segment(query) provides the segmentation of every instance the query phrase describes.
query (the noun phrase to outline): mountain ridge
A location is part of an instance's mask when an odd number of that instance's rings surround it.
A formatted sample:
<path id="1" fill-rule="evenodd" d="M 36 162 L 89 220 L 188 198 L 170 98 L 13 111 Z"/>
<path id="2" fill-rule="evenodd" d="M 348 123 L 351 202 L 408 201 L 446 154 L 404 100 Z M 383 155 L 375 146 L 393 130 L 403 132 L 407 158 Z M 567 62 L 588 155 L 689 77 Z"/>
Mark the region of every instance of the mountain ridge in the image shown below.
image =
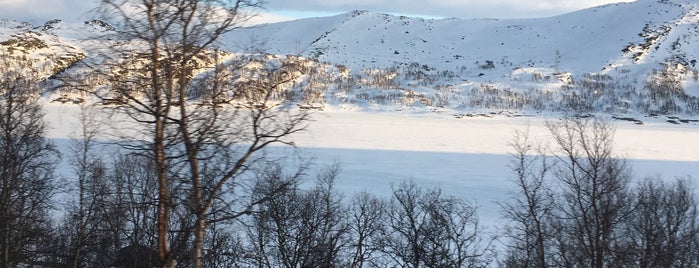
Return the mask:
<path id="1" fill-rule="evenodd" d="M 316 57 L 321 61 L 350 65 L 358 63 L 339 55 L 349 52 L 366 60 L 362 55 L 366 55 L 380 63 L 379 57 L 394 59 L 391 54 L 402 49 L 408 54 L 424 61 L 450 61 L 445 55 L 429 56 L 433 54 L 423 49 L 430 48 L 437 52 L 436 46 L 424 45 L 431 42 L 438 43 L 445 50 L 454 50 L 463 57 L 469 53 L 468 49 L 481 53 L 492 54 L 482 56 L 496 58 L 498 54 L 507 56 L 516 54 L 517 50 L 529 52 L 527 48 L 535 48 L 525 42 L 524 46 L 511 47 L 513 42 L 531 41 L 535 38 L 547 39 L 536 46 L 546 45 L 549 50 L 575 48 L 569 41 L 576 43 L 581 41 L 568 36 L 597 35 L 592 41 L 618 35 L 619 31 L 627 32 L 625 43 L 614 46 L 604 46 L 605 49 L 613 51 L 615 56 L 630 42 L 637 43 L 643 41 L 636 36 L 643 28 L 645 24 L 656 24 L 682 15 L 683 9 L 671 4 L 645 4 L 653 1 L 640 1 L 631 3 L 605 5 L 548 18 L 532 19 L 443 19 L 439 20 L 403 17 L 365 11 L 355 11 L 331 17 L 304 19 L 296 21 L 276 23 L 242 30 L 233 34 L 232 40 L 246 40 L 250 32 L 260 36 L 269 36 L 267 43 L 271 54 L 300 54 L 307 57 Z M 655 12 L 648 22 L 637 19 L 631 23 L 626 16 L 618 16 L 619 10 L 614 7 L 625 7 L 634 13 Z M 375 53 L 357 53 L 357 46 L 368 47 Z M 350 40 L 339 39 L 348 36 L 355 39 L 356 44 L 353 48 Z M 508 35 L 516 35 L 526 38 L 505 40 Z M 315 32 L 294 30 L 297 28 L 315 28 Z M 389 66 L 409 56 L 399 56 L 397 61 L 385 63 Z M 291 38 L 287 36 L 299 36 L 302 31 L 307 38 Z M 506 46 L 495 50 L 485 49 L 494 46 Z M 606 23 L 590 24 L 597 19 Z M 607 29 L 626 26 L 622 30 Z M 552 57 L 555 51 L 548 51 Z M 592 17 L 593 13 L 603 13 Z M 296 51 L 299 47 L 308 48 Z M 311 22 L 303 26 L 302 22 Z M 327 23 L 332 18 L 334 23 Z M 365 27 L 367 31 L 359 31 Z M 438 29 L 444 29 L 434 34 Z M 407 36 L 401 36 L 405 31 Z"/>
<path id="2" fill-rule="evenodd" d="M 635 2 L 604 5 L 547 18 L 527 19 L 424 19 L 362 11 L 354 11 L 330 17 L 310 18 L 238 29 L 225 35 L 220 41 L 222 48 L 236 55 L 252 55 L 258 59 L 301 60 L 317 74 L 302 73 L 284 90 L 295 92 L 287 101 L 302 103 L 316 102 L 345 107 L 395 110 L 404 108 L 466 110 L 474 109 L 593 112 L 628 114 L 699 114 L 699 78 L 696 61 L 699 51 L 699 4 L 691 1 L 640 0 Z M 25 51 L 27 55 L 54 67 L 48 68 L 44 77 L 54 77 L 56 70 L 64 70 L 107 47 L 93 37 L 113 30 L 112 26 L 101 21 L 87 22 L 81 25 L 52 20 L 40 26 L 2 20 L 0 24 L 0 42 L 7 42 L 19 34 L 31 33 L 51 47 Z M 6 53 L 13 46 L 2 45 Z"/>

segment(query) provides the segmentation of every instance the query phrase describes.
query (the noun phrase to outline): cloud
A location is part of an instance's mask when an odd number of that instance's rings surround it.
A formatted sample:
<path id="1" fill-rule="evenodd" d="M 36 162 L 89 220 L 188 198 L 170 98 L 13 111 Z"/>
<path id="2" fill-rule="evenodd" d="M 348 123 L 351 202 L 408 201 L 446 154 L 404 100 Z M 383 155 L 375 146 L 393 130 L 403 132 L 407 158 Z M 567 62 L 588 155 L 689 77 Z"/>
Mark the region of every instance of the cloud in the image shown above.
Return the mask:
<path id="1" fill-rule="evenodd" d="M 51 19 L 61 19 L 66 21 L 79 22 L 86 20 L 99 15 L 91 12 L 97 5 L 97 0 L 0 0 L 0 19 L 8 19 L 27 22 L 34 24 L 41 24 Z M 296 18 L 287 16 L 265 12 L 262 12 L 250 18 L 244 25 L 251 25 L 284 21 L 295 19 Z"/>
<path id="2" fill-rule="evenodd" d="M 572 0 L 418 0 L 285 0 L 281 1 L 268 1 L 265 7 L 267 11 L 254 19 L 251 23 L 276 22 L 290 19 L 290 14 L 318 14 L 322 15 L 342 13 L 354 10 L 363 10 L 413 16 L 472 18 L 516 18 L 553 16 L 589 7 L 615 2 L 629 2 L 633 0 L 590 0 L 584 1 Z M 0 0 L 0 18 L 12 19 L 34 23 L 42 23 L 49 19 L 58 18 L 70 21 L 78 21 L 87 19 L 91 17 L 89 12 L 96 4 L 96 0 Z"/>
<path id="3" fill-rule="evenodd" d="M 604 4 L 616 2 L 630 2 L 634 0 L 590 0 L 586 1 L 572 0 L 531 0 L 527 1 L 517 0 L 337 0 L 333 1 L 321 0 L 287 0 L 283 1 L 270 1 L 267 7 L 271 10 L 311 10 L 327 12 L 345 12 L 356 9 L 401 14 L 411 14 L 441 17 L 478 18 L 512 18 L 535 17 L 546 17 Z"/>
<path id="4" fill-rule="evenodd" d="M 95 6 L 94 0 L 0 0 L 0 18 L 37 23 L 41 23 L 47 20 L 56 18 L 71 21 L 78 21 L 84 19 L 89 11 Z"/>

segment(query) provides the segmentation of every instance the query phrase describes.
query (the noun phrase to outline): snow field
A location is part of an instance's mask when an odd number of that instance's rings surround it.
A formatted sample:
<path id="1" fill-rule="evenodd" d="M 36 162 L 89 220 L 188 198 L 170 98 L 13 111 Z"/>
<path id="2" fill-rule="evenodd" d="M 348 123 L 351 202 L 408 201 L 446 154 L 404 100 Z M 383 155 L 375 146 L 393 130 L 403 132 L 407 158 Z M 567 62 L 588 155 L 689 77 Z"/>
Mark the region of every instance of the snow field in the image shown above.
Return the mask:
<path id="1" fill-rule="evenodd" d="M 342 169 L 337 186 L 338 191 L 344 193 L 346 198 L 351 198 L 353 194 L 364 191 L 381 196 L 391 196 L 391 186 L 409 178 L 424 187 L 439 187 L 444 193 L 462 197 L 477 205 L 482 226 L 495 231 L 504 224 L 497 203 L 507 202 L 509 193 L 515 190 L 514 178 L 508 168 L 511 158 L 508 142 L 512 140 L 515 131 L 529 131 L 531 139 L 546 142 L 549 135 L 545 127 L 545 122 L 559 120 L 556 115 L 546 115 L 539 117 L 507 117 L 503 116 L 466 118 L 457 119 L 447 115 L 427 113 L 372 113 L 336 110 L 315 113 L 307 131 L 292 137 L 298 148 L 273 146 L 270 150 L 281 155 L 297 153 L 314 159 L 313 172 L 334 163 L 339 163 Z M 636 125 L 626 121 L 611 121 L 616 125 L 615 148 L 617 155 L 627 158 L 636 178 L 655 177 L 670 179 L 680 176 L 698 176 L 699 166 L 699 124 L 672 125 L 660 119 L 653 119 L 642 125 Z M 51 126 L 49 137 L 56 141 L 64 152 L 71 133 L 77 131 L 78 106 L 54 104 L 46 104 L 47 119 Z M 59 173 L 70 174 L 68 167 L 61 167 Z"/>

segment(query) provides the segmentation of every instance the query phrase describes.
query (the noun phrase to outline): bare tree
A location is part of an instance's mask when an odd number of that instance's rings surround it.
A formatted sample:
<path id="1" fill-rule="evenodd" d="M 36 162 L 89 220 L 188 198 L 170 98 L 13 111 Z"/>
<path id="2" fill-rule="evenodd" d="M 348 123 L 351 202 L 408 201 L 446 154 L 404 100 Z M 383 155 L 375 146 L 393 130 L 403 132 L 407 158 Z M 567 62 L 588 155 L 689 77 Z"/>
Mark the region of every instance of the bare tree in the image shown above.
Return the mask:
<path id="1" fill-rule="evenodd" d="M 537 148 L 530 140 L 528 132 L 517 131 L 510 145 L 513 151 L 512 156 L 511 169 L 516 178 L 517 191 L 512 194 L 511 201 L 505 204 L 501 204 L 504 216 L 512 221 L 512 225 L 509 227 L 508 234 L 510 240 L 507 263 L 508 267 L 548 267 L 550 264 L 546 256 L 550 254 L 549 220 L 552 214 L 553 206 L 553 193 L 550 188 L 550 183 L 547 179 L 551 166 L 546 155 L 544 148 Z"/>
<path id="2" fill-rule="evenodd" d="M 260 206 L 260 211 L 256 213 L 253 221 L 251 237 L 255 248 L 256 265 L 260 267 L 342 267 L 344 261 L 341 257 L 347 232 L 345 207 L 341 204 L 341 197 L 334 190 L 334 185 L 338 170 L 335 166 L 319 174 L 314 188 L 307 190 L 300 189 L 295 185 L 282 193 L 274 196 Z M 263 182 L 261 190 L 270 188 L 279 189 L 278 184 L 288 180 L 279 175 L 267 176 L 268 181 Z M 279 173 L 280 169 L 274 169 L 274 173 Z"/>
<path id="3" fill-rule="evenodd" d="M 411 267 L 415 268 L 419 267 L 424 260 L 425 250 L 423 249 L 425 236 L 423 225 L 427 224 L 428 216 L 427 212 L 422 209 L 421 204 L 423 197 L 422 189 L 417 186 L 414 182 L 404 182 L 393 191 L 394 198 L 390 204 L 388 222 L 388 229 L 384 238 L 382 238 L 382 246 L 384 253 L 391 257 L 393 261 L 404 267 Z M 436 195 L 433 191 L 430 195 Z"/>
<path id="4" fill-rule="evenodd" d="M 48 250 L 51 224 L 48 214 L 55 185 L 53 174 L 58 155 L 52 144 L 45 138 L 46 126 L 42 109 L 38 101 L 38 89 L 30 72 L 21 73 L 3 65 L 3 72 L 0 76 L 0 267 L 14 267 L 34 261 Z"/>
<path id="5" fill-rule="evenodd" d="M 342 195 L 335 190 L 336 181 L 340 171 L 339 164 L 336 164 L 319 173 L 316 179 L 316 187 L 308 192 L 307 197 L 306 207 L 311 209 L 312 221 L 317 221 L 309 225 L 311 231 L 315 229 L 315 233 L 312 238 L 309 258 L 305 261 L 304 266 L 315 265 L 322 267 L 338 267 L 346 265 L 341 257 L 341 252 L 345 247 L 344 243 L 347 235 L 348 229 L 346 222 L 347 214 L 346 208 L 343 204 Z"/>
<path id="6" fill-rule="evenodd" d="M 506 267 L 692 267 L 697 265 L 697 247 L 699 240 L 697 225 L 697 207 L 693 191 L 686 180 L 678 180 L 672 184 L 665 184 L 661 178 L 647 179 L 634 188 L 630 187 L 631 176 L 630 171 L 623 160 L 614 157 L 612 148 L 614 127 L 604 122 L 592 119 L 566 119 L 560 122 L 548 124 L 554 143 L 552 151 L 556 161 L 548 164 L 546 154 L 541 151 L 533 151 L 527 136 L 518 132 L 512 145 L 515 151 L 512 169 L 518 178 L 517 183 L 519 190 L 514 196 L 512 202 L 504 205 L 505 216 L 513 221 L 508 257 L 505 261 Z M 549 170 L 555 179 L 548 179 Z"/>
<path id="7" fill-rule="evenodd" d="M 132 267 L 136 265 L 158 264 L 158 259 L 144 259 L 135 251 L 148 248 L 155 248 L 155 213 L 157 205 L 153 193 L 157 188 L 153 168 L 152 159 L 135 155 L 126 155 L 116 152 L 113 160 L 109 164 L 98 158 L 90 158 L 92 147 L 85 151 L 85 146 L 97 141 L 92 139 L 88 144 L 84 138 L 74 140 L 73 155 L 77 187 L 74 191 L 75 199 L 66 209 L 66 218 L 62 226 L 57 227 L 65 246 L 54 249 L 55 255 L 61 259 L 59 267 Z"/>
<path id="8" fill-rule="evenodd" d="M 350 267 L 357 268 L 365 267 L 365 264 L 372 265 L 377 254 L 381 248 L 380 241 L 380 236 L 385 230 L 387 207 L 386 202 L 366 192 L 355 195 L 351 203 L 349 221 L 349 237 L 351 248 L 354 251 L 350 253 L 351 258 Z"/>
<path id="9" fill-rule="evenodd" d="M 103 207 L 107 205 L 106 198 L 111 193 L 107 181 L 107 167 L 100 157 L 95 154 L 96 139 L 98 132 L 98 125 L 90 116 L 90 107 L 83 105 L 79 114 L 79 121 L 78 132 L 70 135 L 75 135 L 71 141 L 71 151 L 70 160 L 77 184 L 71 193 L 77 193 L 77 197 L 72 206 L 67 209 L 68 218 L 64 227 L 70 235 L 69 242 L 71 251 L 70 256 L 70 266 L 76 268 L 95 264 L 95 254 L 89 254 L 89 249 L 94 248 L 100 220 L 106 220 L 98 217 Z"/>
<path id="10" fill-rule="evenodd" d="M 201 267 L 209 267 L 213 268 L 220 267 L 234 267 L 239 266 L 245 262 L 245 247 L 244 240 L 240 233 L 241 225 L 235 224 L 224 223 L 222 224 L 211 224 L 207 231 L 207 237 L 205 247 L 207 250 Z"/>
<path id="11" fill-rule="evenodd" d="M 489 243 L 483 239 L 475 207 L 466 202 L 462 199 L 454 197 L 443 197 L 431 204 L 426 208 L 430 216 L 430 220 L 426 230 L 427 236 L 427 247 L 428 249 L 425 262 L 425 266 L 430 267 L 483 267 L 487 266 L 491 258 L 491 251 Z"/>
<path id="12" fill-rule="evenodd" d="M 110 221 L 110 225 L 106 230 L 114 233 L 110 235 L 115 239 L 115 248 L 119 249 L 128 246 L 142 246 L 155 248 L 157 244 L 157 211 L 158 203 L 157 196 L 152 195 L 158 190 L 158 185 L 153 158 L 135 154 L 127 153 L 125 154 L 118 153 L 112 163 L 112 168 L 110 174 L 110 179 L 113 184 L 113 193 L 109 204 L 113 209 Z M 182 239 L 177 233 L 170 236 L 176 240 Z M 176 194 L 180 193 L 175 190 L 168 189 Z M 170 228 L 177 225 L 171 222 Z"/>
<path id="13" fill-rule="evenodd" d="M 96 93 L 103 99 L 116 99 L 122 111 L 148 130 L 146 144 L 137 148 L 153 157 L 158 184 L 157 234 L 159 259 L 163 267 L 174 267 L 176 254 L 171 250 L 170 228 L 175 206 L 182 205 L 196 221 L 191 225 L 193 236 L 191 258 L 194 267 L 201 267 L 204 250 L 204 240 L 208 224 L 234 219 L 244 214 L 265 198 L 246 204 L 232 204 L 233 200 L 243 200 L 233 196 L 244 184 L 239 179 L 259 156 L 262 149 L 273 143 L 289 143 L 288 136 L 303 129 L 308 114 L 292 114 L 275 108 L 267 102 L 279 84 L 285 82 L 277 77 L 262 77 L 255 87 L 262 99 L 247 111 L 221 110 L 216 104 L 207 109 L 196 109 L 188 101 L 189 93 L 202 83 L 191 83 L 197 74 L 218 61 L 215 51 L 216 42 L 224 34 L 238 27 L 247 10 L 259 7 L 261 2 L 254 0 L 186 0 L 170 1 L 148 0 L 101 0 L 101 9 L 107 17 L 112 17 L 120 38 L 132 40 L 126 53 L 132 55 L 129 65 L 120 60 L 121 64 L 108 73 L 111 91 Z M 185 200 L 174 200 L 173 188 L 184 189 Z M 221 84 L 211 83 L 215 88 Z M 220 209 L 214 214 L 212 208 Z M 224 207 L 229 213 L 223 213 Z M 217 206 L 222 201 L 225 205 Z"/>
<path id="14" fill-rule="evenodd" d="M 625 225 L 623 236 L 618 243 L 622 245 L 620 261 L 635 267 L 696 267 L 698 263 L 697 253 L 699 249 L 699 226 L 697 226 L 697 203 L 690 182 L 686 179 L 678 179 L 670 184 L 664 183 L 661 178 L 649 178 L 641 182 L 634 193 L 635 197 L 636 209 Z"/>
<path id="15" fill-rule="evenodd" d="M 254 192 L 259 196 L 270 196 L 270 193 L 277 192 L 266 202 L 257 205 L 256 211 L 252 214 L 251 221 L 246 227 L 249 240 L 250 248 L 246 257 L 252 265 L 259 267 L 269 267 L 282 266 L 280 259 L 285 258 L 289 255 L 286 251 L 285 240 L 277 241 L 279 237 L 286 238 L 291 231 L 286 229 L 286 227 L 278 228 L 275 226 L 276 222 L 283 222 L 283 220 L 292 220 L 290 215 L 294 212 L 296 201 L 293 197 L 298 193 L 298 184 L 302 174 L 298 173 L 291 175 L 285 174 L 279 165 L 274 166 L 269 166 L 257 174 L 257 180 Z"/>
<path id="16" fill-rule="evenodd" d="M 551 123 L 547 125 L 553 137 L 558 161 L 555 173 L 561 188 L 560 200 L 556 200 L 557 219 L 552 222 L 555 231 L 559 265 L 587 267 L 608 267 L 615 259 L 615 243 L 621 227 L 632 211 L 628 190 L 630 172 L 625 162 L 615 157 L 612 151 L 614 127 L 600 120 L 578 119 L 566 119 L 558 123 Z"/>
<path id="17" fill-rule="evenodd" d="M 490 261 L 491 250 L 489 243 L 485 243 L 480 236 L 475 208 L 461 199 L 455 197 L 445 196 L 438 190 L 429 190 L 425 191 L 413 182 L 403 182 L 393 192 L 393 199 L 390 204 L 388 212 L 387 229 L 382 239 L 382 250 L 386 257 L 390 258 L 394 265 L 405 267 L 478 267 L 486 266 Z"/>

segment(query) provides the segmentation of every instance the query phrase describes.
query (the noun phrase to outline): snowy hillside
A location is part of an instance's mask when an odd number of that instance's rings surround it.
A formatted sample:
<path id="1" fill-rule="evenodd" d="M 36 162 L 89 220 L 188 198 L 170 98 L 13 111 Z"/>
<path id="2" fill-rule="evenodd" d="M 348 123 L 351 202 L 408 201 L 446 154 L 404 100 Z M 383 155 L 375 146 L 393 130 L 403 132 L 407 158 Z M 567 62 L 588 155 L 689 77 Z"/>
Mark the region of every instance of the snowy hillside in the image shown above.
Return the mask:
<path id="1" fill-rule="evenodd" d="M 661 100 L 641 108 L 643 102 L 653 102 L 645 98 L 653 94 L 646 84 L 658 72 L 676 77 L 688 94 L 696 98 L 698 91 L 696 61 L 699 45 L 699 6 L 696 2 L 642 0 L 633 3 L 608 5 L 550 18 L 507 20 L 482 19 L 478 20 L 447 19 L 443 20 L 428 20 L 357 11 L 335 17 L 310 19 L 266 25 L 237 32 L 229 36 L 229 45 L 245 43 L 264 38 L 264 47 L 272 54 L 297 54 L 323 62 L 346 66 L 356 74 L 363 70 L 375 68 L 396 71 L 398 77 L 392 82 L 395 87 L 416 91 L 427 96 L 434 106 L 457 108 L 475 107 L 503 109 L 533 108 L 539 110 L 563 108 L 550 102 L 566 102 L 579 97 L 569 92 L 558 92 L 574 89 L 591 103 L 580 104 L 598 111 L 619 113 L 632 112 L 685 112 L 696 113 L 696 101 L 686 109 L 664 109 Z M 608 94 L 602 90 L 613 90 L 617 92 Z M 531 98 L 532 91 L 541 98 Z M 681 107 L 686 100 L 677 100 Z M 501 91 L 498 95 L 487 91 Z M 471 94 L 476 90 L 483 94 Z M 558 95 L 549 98 L 548 94 Z"/>
<path id="2" fill-rule="evenodd" d="M 298 54 L 324 62 L 345 65 L 353 69 L 370 68 L 384 68 L 415 62 L 442 70 L 471 69 L 488 61 L 494 61 L 493 73 L 509 73 L 512 69 L 532 67 L 551 68 L 578 73 L 600 72 L 611 68 L 616 69 L 639 63 L 650 64 L 664 61 L 677 54 L 686 54 L 687 59 L 696 57 L 695 43 L 699 9 L 696 3 L 679 4 L 675 1 L 642 0 L 632 3 L 608 5 L 550 18 L 538 19 L 499 20 L 489 19 L 468 20 L 456 19 L 432 20 L 394 16 L 363 11 L 356 11 L 334 17 L 309 19 L 265 25 L 236 32 L 229 36 L 229 44 L 243 44 L 247 41 L 263 38 L 266 51 L 275 54 Z M 665 40 L 671 42 L 678 40 L 682 45 L 674 47 L 664 47 Z"/>
<path id="3" fill-rule="evenodd" d="M 248 68 L 270 65 L 257 63 L 267 61 L 275 62 L 275 66 L 288 66 L 284 73 L 293 73 L 292 82 L 281 86 L 277 101 L 317 107 L 326 105 L 355 110 L 409 110 L 447 112 L 459 115 L 475 112 L 507 111 L 513 113 L 555 112 L 648 115 L 699 115 L 699 75 L 696 64 L 699 48 L 699 3 L 687 0 L 640 0 L 632 3 L 606 5 L 549 18 L 505 20 L 489 19 L 453 19 L 431 20 L 358 11 L 331 17 L 305 19 L 240 29 L 227 34 L 222 42 L 224 58 L 230 65 L 239 66 L 240 59 L 252 61 Z M 0 52 L 20 67 L 36 70 L 38 79 L 58 78 L 63 71 L 75 71 L 74 64 L 86 60 L 94 65 L 115 45 L 123 45 L 132 41 L 104 37 L 114 29 L 102 21 L 92 21 L 74 25 L 54 20 L 38 26 L 3 20 L 0 24 Z M 200 74 L 213 69 L 210 61 L 203 64 Z M 230 92 L 229 99 L 244 102 L 255 100 L 236 99 L 236 92 Z M 48 92 L 55 95 L 67 92 Z M 30 59 L 30 68 L 24 59 Z"/>

